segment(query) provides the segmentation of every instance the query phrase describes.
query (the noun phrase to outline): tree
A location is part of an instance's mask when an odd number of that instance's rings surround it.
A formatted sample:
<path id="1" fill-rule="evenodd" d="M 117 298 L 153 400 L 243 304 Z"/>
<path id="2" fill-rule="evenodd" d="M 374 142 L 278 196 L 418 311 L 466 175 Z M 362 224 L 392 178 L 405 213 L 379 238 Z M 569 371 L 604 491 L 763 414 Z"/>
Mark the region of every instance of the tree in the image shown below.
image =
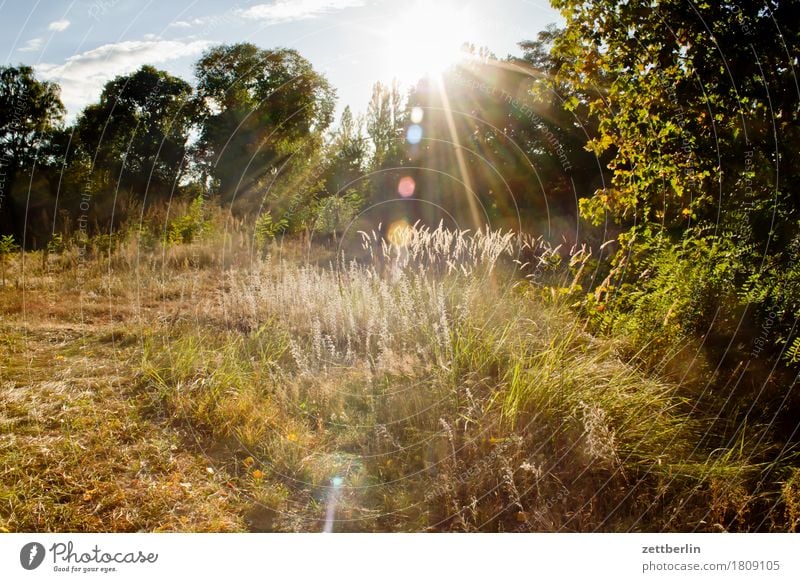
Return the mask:
<path id="1" fill-rule="evenodd" d="M 368 154 L 367 141 L 363 134 L 363 117 L 354 118 L 350 107 L 346 106 L 337 127 L 323 153 L 324 159 L 323 190 L 319 193 L 315 208 L 314 231 L 333 234 L 335 240 L 337 234 L 358 212 L 367 196 L 367 182 L 364 178 Z"/>
<path id="2" fill-rule="evenodd" d="M 781 158 L 786 181 L 798 176 L 799 163 L 789 153 L 797 142 L 798 96 L 786 49 L 797 51 L 800 7 L 793 2 L 726 2 L 697 5 L 679 2 L 660 3 L 657 9 L 640 0 L 621 5 L 611 2 L 582 2 L 559 0 L 553 3 L 567 19 L 566 33 L 556 41 L 554 53 L 561 62 L 556 79 L 572 88 L 573 106 L 585 102 L 599 121 L 600 135 L 587 145 L 598 154 L 613 148 L 614 187 L 599 193 L 585 209 L 591 216 L 606 210 L 629 224 L 656 224 L 680 229 L 702 218 L 715 220 L 721 209 L 734 210 L 744 201 L 741 195 L 719 198 L 718 190 L 742 193 L 746 150 L 754 153 L 759 168 L 765 168 L 776 153 Z M 766 195 L 776 184 L 764 174 L 756 179 L 765 189 L 755 196 Z M 774 152 L 772 120 L 778 123 L 779 151 Z M 593 89 L 601 77 L 602 95 Z"/>
<path id="3" fill-rule="evenodd" d="M 98 103 L 87 107 L 77 121 L 77 130 L 83 150 L 92 161 L 94 179 L 103 186 L 114 191 L 129 191 L 140 201 L 163 199 L 170 195 L 186 171 L 185 157 L 189 133 L 195 117 L 191 99 L 192 89 L 188 83 L 163 71 L 145 65 L 132 74 L 118 77 L 106 84 Z"/>
<path id="4" fill-rule="evenodd" d="M 16 244 L 12 235 L 0 235 L 0 269 L 2 272 L 2 286 L 5 287 L 6 283 L 6 264 L 9 256 L 19 249 L 18 245 Z"/>
<path id="5" fill-rule="evenodd" d="M 392 157 L 397 154 L 400 145 L 398 141 L 403 123 L 403 106 L 398 84 L 395 80 L 390 87 L 379 82 L 374 85 L 372 95 L 368 106 L 366 124 L 366 130 L 373 148 L 371 166 L 375 168 L 380 167 L 387 157 Z"/>
<path id="6" fill-rule="evenodd" d="M 497 59 L 489 50 L 467 47 L 471 55 L 436 79 L 423 79 L 411 90 L 406 107 L 392 115 L 392 95 L 379 85 L 373 93 L 367 125 L 377 155 L 372 168 L 384 170 L 372 179 L 379 196 L 397 198 L 398 181 L 408 175 L 415 181 L 414 195 L 405 199 L 409 222 L 419 219 L 436 225 L 441 220 L 454 220 L 465 228 L 481 227 L 487 221 L 496 226 L 529 229 L 561 241 L 563 235 L 575 238 L 576 196 L 586 197 L 603 182 L 604 173 L 594 156 L 584 149 L 587 135 L 597 131 L 585 114 L 577 115 L 565 108 L 563 93 L 541 83 L 555 67 L 547 49 L 561 32 L 553 27 L 539 35 L 538 40 L 523 44 L 524 58 Z M 415 118 L 422 131 L 420 141 L 403 139 Z M 572 223 L 572 232 L 565 232 L 564 223 Z"/>
<path id="7" fill-rule="evenodd" d="M 328 147 L 329 166 L 326 172 L 326 189 L 328 193 L 335 194 L 343 192 L 345 188 L 352 187 L 353 183 L 364 173 L 367 155 L 366 141 L 363 135 L 363 119 L 354 120 L 350 107 L 346 106 L 342 114 L 339 125 Z"/>
<path id="8" fill-rule="evenodd" d="M 561 58 L 552 49 L 565 32 L 552 24 L 537 35 L 536 40 L 518 43 L 524 52 L 521 59 L 510 58 L 510 62 L 518 69 L 510 74 L 524 80 L 537 123 L 526 123 L 524 119 L 515 122 L 507 133 L 525 149 L 536 165 L 538 177 L 544 185 L 551 209 L 555 214 L 567 211 L 571 217 L 577 212 L 576 202 L 589 197 L 611 177 L 607 167 L 613 152 L 606 152 L 596 155 L 585 148 L 586 142 L 599 136 L 597 119 L 589 111 L 585 104 L 575 101 L 569 86 L 553 80 L 562 64 Z M 600 97 L 599 93 L 594 89 L 594 97 Z"/>
<path id="9" fill-rule="evenodd" d="M 61 125 L 65 109 L 60 99 L 58 86 L 53 83 L 36 80 L 31 67 L 21 65 L 0 67 L 0 150 L 3 154 L 0 158 L 0 233 L 11 233 L 21 242 L 26 217 L 20 214 L 18 196 L 15 187 L 21 174 L 32 171 L 39 149 L 46 146 L 51 135 Z"/>
<path id="10" fill-rule="evenodd" d="M 27 66 L 0 67 L 0 147 L 3 151 L 2 164 L 12 168 L 19 168 L 31 164 L 36 156 L 36 149 L 41 144 L 41 140 L 62 122 L 65 110 L 60 98 L 60 90 L 56 84 L 37 80 L 34 76 L 32 68 Z"/>
<path id="11" fill-rule="evenodd" d="M 248 43 L 214 47 L 207 52 L 196 65 L 197 97 L 203 116 L 197 151 L 207 173 L 215 180 L 222 203 L 231 203 L 238 198 L 248 198 L 265 186 L 271 171 L 277 171 L 287 162 L 296 164 L 308 159 L 308 155 L 294 156 L 324 131 L 331 122 L 335 95 L 327 80 L 313 70 L 311 64 L 292 49 L 264 50 Z"/>

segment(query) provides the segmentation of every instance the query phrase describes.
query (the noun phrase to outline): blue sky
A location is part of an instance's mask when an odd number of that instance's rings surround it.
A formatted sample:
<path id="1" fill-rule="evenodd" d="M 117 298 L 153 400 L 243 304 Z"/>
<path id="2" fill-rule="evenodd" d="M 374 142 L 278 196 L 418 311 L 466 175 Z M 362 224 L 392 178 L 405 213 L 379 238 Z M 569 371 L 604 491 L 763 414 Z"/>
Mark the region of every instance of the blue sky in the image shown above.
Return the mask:
<path id="1" fill-rule="evenodd" d="M 356 111 L 365 110 L 373 81 L 397 78 L 406 85 L 426 72 L 446 66 L 455 58 L 458 46 L 466 40 L 487 47 L 500 57 L 519 53 L 516 42 L 533 36 L 550 22 L 560 22 L 560 18 L 546 0 L 500 0 L 489 3 L 453 0 L 244 0 L 229 2 L 206 0 L 62 0 L 0 0 L 0 51 L 6 64 L 30 64 L 40 77 L 60 82 L 70 120 L 86 105 L 96 100 L 105 81 L 149 63 L 193 82 L 192 65 L 207 47 L 217 44 L 250 41 L 266 49 L 279 46 L 295 48 L 332 82 L 339 96 L 339 109 L 348 104 Z"/>

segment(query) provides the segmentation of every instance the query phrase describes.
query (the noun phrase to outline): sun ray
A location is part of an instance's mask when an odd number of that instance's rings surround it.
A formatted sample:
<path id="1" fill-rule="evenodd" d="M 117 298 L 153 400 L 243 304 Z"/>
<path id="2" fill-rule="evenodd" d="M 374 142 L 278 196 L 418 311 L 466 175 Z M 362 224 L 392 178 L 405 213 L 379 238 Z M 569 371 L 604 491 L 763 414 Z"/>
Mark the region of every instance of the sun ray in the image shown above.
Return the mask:
<path id="1" fill-rule="evenodd" d="M 448 95 L 441 77 L 437 77 L 438 92 L 442 101 L 443 107 L 443 112 L 452 141 L 456 146 L 454 150 L 457 162 L 459 174 L 466 187 L 466 196 L 469 206 L 470 213 L 473 223 L 473 227 L 477 229 L 482 226 L 479 209 L 474 198 L 467 193 L 473 191 L 470 175 L 464 157 L 459 137 L 459 133 L 456 129 Z"/>

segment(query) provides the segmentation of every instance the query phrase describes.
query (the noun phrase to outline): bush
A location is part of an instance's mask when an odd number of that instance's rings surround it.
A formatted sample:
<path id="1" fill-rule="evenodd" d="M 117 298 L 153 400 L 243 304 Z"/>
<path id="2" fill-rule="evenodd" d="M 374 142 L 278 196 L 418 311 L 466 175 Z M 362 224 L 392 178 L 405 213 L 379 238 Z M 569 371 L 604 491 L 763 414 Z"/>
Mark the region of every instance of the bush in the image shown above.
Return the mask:
<path id="1" fill-rule="evenodd" d="M 315 210 L 314 231 L 325 234 L 336 233 L 342 230 L 358 213 L 363 203 L 363 199 L 356 191 L 349 191 L 345 196 L 331 196 L 323 198 L 318 201 Z"/>
<path id="2" fill-rule="evenodd" d="M 115 251 L 119 244 L 119 235 L 115 233 L 113 234 L 107 234 L 103 233 L 95 236 L 92 240 L 92 245 L 96 253 L 103 255 L 107 255 Z"/>
<path id="3" fill-rule="evenodd" d="M 279 234 L 285 231 L 287 227 L 287 221 L 284 217 L 277 221 L 274 221 L 270 211 L 264 211 L 256 220 L 254 234 L 255 241 L 257 247 L 263 249 L 266 244 L 274 239 Z"/>
<path id="4" fill-rule="evenodd" d="M 56 232 L 51 238 L 47 245 L 47 253 L 51 255 L 61 255 L 66 249 L 66 243 L 62 234 Z"/>
<path id="5" fill-rule="evenodd" d="M 646 230 L 633 234 L 623 234 L 618 238 L 621 245 L 612 262 L 612 268 L 607 278 L 587 295 L 583 305 L 594 330 L 621 340 L 644 361 L 657 362 L 689 337 L 698 337 L 708 331 L 715 316 L 732 318 L 738 301 L 734 289 L 740 259 L 737 249 L 727 240 L 717 237 L 690 236 L 676 242 L 661 234 L 650 236 Z M 718 331 L 723 323 L 720 318 L 714 323 Z"/>
<path id="6" fill-rule="evenodd" d="M 0 268 L 2 271 L 2 283 L 5 288 L 6 282 L 6 264 L 10 255 L 18 250 L 19 246 L 15 242 L 13 235 L 4 235 L 0 237 Z"/>
<path id="7" fill-rule="evenodd" d="M 169 230 L 168 239 L 170 243 L 181 244 L 189 244 L 207 230 L 208 226 L 205 220 L 203 210 L 203 196 L 199 196 L 190 203 L 187 213 L 175 219 L 171 224 Z"/>

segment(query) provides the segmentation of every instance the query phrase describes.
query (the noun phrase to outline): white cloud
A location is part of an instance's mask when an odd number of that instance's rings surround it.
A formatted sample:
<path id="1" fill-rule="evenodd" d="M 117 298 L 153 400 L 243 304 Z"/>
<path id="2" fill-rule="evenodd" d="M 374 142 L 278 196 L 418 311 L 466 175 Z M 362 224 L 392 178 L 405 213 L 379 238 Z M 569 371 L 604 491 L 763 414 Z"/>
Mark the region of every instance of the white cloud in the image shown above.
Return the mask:
<path id="1" fill-rule="evenodd" d="M 106 44 L 92 50 L 69 57 L 63 64 L 41 64 L 36 67 L 37 74 L 45 79 L 58 82 L 61 87 L 61 97 L 71 116 L 90 103 L 97 100 L 106 82 L 114 77 L 132 72 L 144 64 L 156 64 L 198 54 L 208 47 L 212 42 L 203 40 L 188 41 L 172 40 L 141 40 Z"/>
<path id="2" fill-rule="evenodd" d="M 43 44 L 43 38 L 34 38 L 27 41 L 25 45 L 24 45 L 17 50 L 20 52 L 35 52 L 40 50 Z"/>
<path id="3" fill-rule="evenodd" d="M 205 24 L 208 20 L 208 18 L 195 18 L 191 20 L 186 20 L 174 21 L 169 24 L 167 28 L 190 28 L 201 25 Z"/>
<path id="4" fill-rule="evenodd" d="M 249 19 L 265 21 L 270 24 L 301 20 L 316 17 L 328 13 L 347 8 L 363 6 L 366 0 L 276 0 L 267 4 L 259 4 L 238 12 L 240 16 Z"/>
<path id="5" fill-rule="evenodd" d="M 48 26 L 48 30 L 60 32 L 66 30 L 70 25 L 70 21 L 65 19 L 51 22 Z"/>

